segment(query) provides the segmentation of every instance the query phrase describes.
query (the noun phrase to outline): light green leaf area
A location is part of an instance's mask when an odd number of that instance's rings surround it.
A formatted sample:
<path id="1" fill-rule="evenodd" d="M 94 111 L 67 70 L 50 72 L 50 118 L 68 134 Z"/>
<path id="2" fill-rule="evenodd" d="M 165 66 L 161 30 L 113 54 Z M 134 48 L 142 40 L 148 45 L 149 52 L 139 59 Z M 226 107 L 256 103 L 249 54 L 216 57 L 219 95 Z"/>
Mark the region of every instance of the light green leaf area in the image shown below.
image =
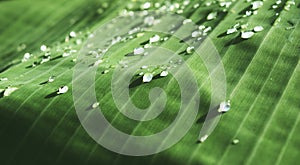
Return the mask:
<path id="1" fill-rule="evenodd" d="M 124 9 L 138 11 L 145 1 L 130 1 L 78 0 L 24 1 L 0 1 L 0 112 L 0 164 L 146 164 L 294 164 L 298 162 L 300 142 L 300 67 L 299 63 L 300 45 L 300 5 L 298 0 L 293 5 L 291 0 L 284 0 L 275 7 L 275 1 L 265 1 L 255 14 L 244 16 L 247 10 L 253 12 L 251 2 L 235 1 L 227 8 L 219 6 L 223 1 L 204 0 L 188 2 L 180 15 L 190 19 L 198 25 L 213 28 L 207 34 L 214 44 L 220 55 L 226 72 L 227 98 L 231 100 L 231 110 L 223 115 L 216 128 L 203 144 L 196 142 L 208 111 L 212 92 L 209 74 L 202 60 L 198 59 L 197 55 L 186 53 L 187 44 L 175 37 L 159 34 L 170 39 L 153 44 L 178 53 L 191 68 L 199 85 L 200 101 L 198 114 L 191 129 L 178 143 L 163 152 L 148 156 L 135 157 L 120 155 L 106 149 L 93 140 L 81 125 L 75 110 L 72 94 L 72 76 L 78 53 L 94 30 L 119 15 Z M 144 109 L 150 105 L 149 92 L 154 87 L 161 87 L 166 92 L 168 99 L 164 111 L 155 119 L 143 122 L 132 120 L 120 113 L 114 102 L 111 90 L 112 76 L 116 65 L 129 54 L 149 40 L 156 32 L 145 32 L 143 36 L 138 37 L 115 44 L 106 52 L 103 62 L 99 65 L 95 79 L 95 89 L 101 110 L 109 122 L 118 129 L 128 134 L 140 136 L 150 135 L 162 131 L 170 125 L 178 113 L 181 101 L 180 86 L 171 75 L 154 79 L 148 83 L 142 83 L 142 76 L 134 76 L 129 90 L 132 102 L 139 108 Z M 241 39 L 241 31 L 250 31 L 256 26 L 263 26 L 263 31 L 255 33 L 250 39 Z M 227 30 L 233 27 L 236 23 L 249 26 L 231 34 L 226 34 Z M 57 95 L 57 90 L 63 86 L 68 86 L 68 92 Z M 211 20 L 206 19 L 211 12 L 218 12 Z M 30 58 L 22 62 L 25 53 L 31 53 Z M 48 51 L 44 52 L 39 49 L 46 44 Z M 72 31 L 76 32 L 76 38 L 68 36 Z M 53 82 L 47 82 L 51 76 L 55 78 Z M 233 145 L 233 139 L 238 139 L 239 143 Z M 178 5 L 182 7 L 184 2 L 178 0 Z M 169 137 L 165 137 L 162 143 L 167 142 Z M 49 62 L 46 52 L 51 56 Z M 162 6 L 165 1 L 158 1 Z M 165 2 L 168 9 L 171 5 Z M 151 9 L 155 9 L 153 1 Z M 119 25 L 121 29 L 127 25 Z M 177 10 L 175 1 L 173 7 Z M 192 32 L 186 32 L 188 37 Z M 9 91 L 4 94 L 7 89 L 14 89 Z"/>

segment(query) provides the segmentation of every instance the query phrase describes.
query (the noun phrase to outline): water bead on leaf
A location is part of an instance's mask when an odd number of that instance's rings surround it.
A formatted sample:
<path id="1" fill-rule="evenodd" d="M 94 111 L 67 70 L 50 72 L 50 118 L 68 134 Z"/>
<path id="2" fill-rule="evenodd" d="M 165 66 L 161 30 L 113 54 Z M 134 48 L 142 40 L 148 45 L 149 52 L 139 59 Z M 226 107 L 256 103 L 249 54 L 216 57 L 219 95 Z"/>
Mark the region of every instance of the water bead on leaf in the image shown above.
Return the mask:
<path id="1" fill-rule="evenodd" d="M 96 102 L 92 104 L 92 108 L 94 109 L 98 107 L 99 106 L 99 102 Z"/>
<path id="2" fill-rule="evenodd" d="M 209 13 L 206 19 L 208 20 L 212 20 L 216 18 L 217 16 L 217 12 L 213 12 Z"/>
<path id="3" fill-rule="evenodd" d="M 151 43 L 158 42 L 160 40 L 160 36 L 158 35 L 154 35 L 154 36 L 150 38 L 149 42 Z"/>
<path id="4" fill-rule="evenodd" d="M 57 94 L 63 94 L 67 92 L 69 88 L 67 87 L 69 86 L 63 86 L 59 88 L 57 92 Z"/>
<path id="5" fill-rule="evenodd" d="M 145 73 L 143 76 L 143 82 L 150 82 L 152 80 L 153 76 L 153 74 L 151 73 Z"/>
<path id="6" fill-rule="evenodd" d="M 199 142 L 203 143 L 208 137 L 208 135 L 203 135 L 205 136 L 200 137 Z"/>
<path id="7" fill-rule="evenodd" d="M 233 143 L 234 145 L 239 143 L 239 139 L 235 139 L 232 141 L 232 145 Z"/>
<path id="8" fill-rule="evenodd" d="M 9 96 L 11 94 L 19 88 L 15 87 L 7 87 L 4 92 L 3 95 L 5 97 Z"/>
<path id="9" fill-rule="evenodd" d="M 45 45 L 41 45 L 40 50 L 44 52 L 47 50 L 47 46 Z"/>
<path id="10" fill-rule="evenodd" d="M 186 51 L 189 55 L 190 54 L 194 52 L 194 47 L 193 46 L 188 46 L 190 47 L 187 47 Z"/>
<path id="11" fill-rule="evenodd" d="M 227 34 L 231 34 L 237 32 L 237 29 L 235 28 L 230 28 L 232 29 L 228 29 L 226 33 Z"/>
<path id="12" fill-rule="evenodd" d="M 252 2 L 252 9 L 255 10 L 256 10 L 263 6 L 263 2 L 261 1 L 256 1 Z"/>
<path id="13" fill-rule="evenodd" d="M 162 71 L 160 74 L 161 77 L 164 77 L 168 75 L 168 71 Z"/>
<path id="14" fill-rule="evenodd" d="M 135 48 L 133 54 L 136 55 L 140 55 L 144 53 L 145 51 L 145 49 L 141 47 L 137 48 Z"/>
<path id="15" fill-rule="evenodd" d="M 76 33 L 77 32 L 71 31 L 69 35 L 70 37 L 75 38 L 77 36 Z"/>
<path id="16" fill-rule="evenodd" d="M 50 76 L 48 80 L 49 83 L 54 82 L 55 78 L 55 76 Z"/>
<path id="17" fill-rule="evenodd" d="M 253 30 L 256 32 L 259 32 L 264 30 L 265 29 L 261 26 L 255 26 Z"/>
<path id="18" fill-rule="evenodd" d="M 226 101 L 224 101 L 220 103 L 219 107 L 218 112 L 226 112 L 230 110 L 230 100 Z"/>
<path id="19" fill-rule="evenodd" d="M 2 77 L 1 79 L 0 77 L 0 81 L 8 81 L 8 78 L 6 77 Z"/>
<path id="20" fill-rule="evenodd" d="M 251 38 L 254 34 L 254 32 L 250 31 L 245 31 L 247 32 L 242 32 L 241 35 L 242 40 L 243 39 L 247 39 Z"/>

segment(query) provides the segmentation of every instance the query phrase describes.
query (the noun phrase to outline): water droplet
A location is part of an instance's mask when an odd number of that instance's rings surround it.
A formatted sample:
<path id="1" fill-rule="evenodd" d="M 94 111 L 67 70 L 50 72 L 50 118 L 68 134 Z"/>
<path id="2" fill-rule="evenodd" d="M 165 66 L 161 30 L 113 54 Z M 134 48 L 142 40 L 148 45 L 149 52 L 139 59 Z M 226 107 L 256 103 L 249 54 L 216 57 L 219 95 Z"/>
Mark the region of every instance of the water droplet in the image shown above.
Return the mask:
<path id="1" fill-rule="evenodd" d="M 210 27 L 205 28 L 203 31 L 203 35 L 204 35 L 208 32 L 212 30 L 212 27 L 208 26 Z"/>
<path id="2" fill-rule="evenodd" d="M 198 31 L 194 31 L 194 33 L 193 31 L 191 36 L 194 38 L 199 37 L 201 34 L 202 33 Z"/>
<path id="3" fill-rule="evenodd" d="M 77 32 L 71 31 L 69 35 L 70 37 L 75 38 L 77 36 L 76 33 Z"/>
<path id="4" fill-rule="evenodd" d="M 183 25 L 189 23 L 193 22 L 192 21 L 191 19 L 186 19 L 183 21 Z"/>
<path id="5" fill-rule="evenodd" d="M 202 144 L 208 137 L 208 135 L 203 135 L 205 136 L 202 136 L 199 140 Z"/>
<path id="6" fill-rule="evenodd" d="M 256 1 L 252 2 L 252 9 L 254 10 L 258 9 L 263 6 L 263 2 L 261 1 Z"/>
<path id="7" fill-rule="evenodd" d="M 92 108 L 94 109 L 98 107 L 99 106 L 99 102 L 96 102 L 92 104 Z"/>
<path id="8" fill-rule="evenodd" d="M 25 62 L 29 60 L 31 56 L 31 54 L 29 53 L 25 53 L 23 57 L 22 62 Z"/>
<path id="9" fill-rule="evenodd" d="M 221 102 L 219 106 L 218 112 L 226 112 L 230 110 L 230 100 L 222 102 Z"/>
<path id="10" fill-rule="evenodd" d="M 8 81 L 8 78 L 4 77 L 2 78 L 0 78 L 0 81 Z"/>
<path id="11" fill-rule="evenodd" d="M 251 16 L 252 12 L 253 11 L 246 11 L 246 15 L 245 13 L 246 16 Z"/>
<path id="12" fill-rule="evenodd" d="M 232 144 L 238 144 L 239 143 L 239 139 L 234 139 L 232 142 Z"/>
<path id="13" fill-rule="evenodd" d="M 168 71 L 162 71 L 160 74 L 161 77 L 164 77 L 168 75 Z"/>
<path id="14" fill-rule="evenodd" d="M 152 80 L 153 76 L 153 74 L 151 73 L 145 73 L 143 76 L 143 82 L 150 82 Z"/>
<path id="15" fill-rule="evenodd" d="M 63 86 L 59 88 L 57 92 L 57 94 L 63 94 L 67 92 L 69 88 L 67 87 L 69 86 Z"/>
<path id="16" fill-rule="evenodd" d="M 149 67 L 145 65 L 144 65 L 140 67 L 142 68 L 140 69 L 145 69 Z"/>
<path id="17" fill-rule="evenodd" d="M 107 74 L 109 71 L 110 70 L 105 70 L 104 69 L 103 74 Z"/>
<path id="18" fill-rule="evenodd" d="M 141 7 L 141 9 L 146 10 L 144 9 L 149 9 L 151 7 L 151 3 L 149 2 L 145 2 Z"/>
<path id="19" fill-rule="evenodd" d="M 79 45 L 83 42 L 82 41 L 81 39 L 76 39 L 76 44 Z"/>
<path id="20" fill-rule="evenodd" d="M 199 7 L 200 6 L 199 3 L 197 3 L 192 7 L 195 9 Z"/>
<path id="21" fill-rule="evenodd" d="M 55 78 L 55 76 L 50 76 L 48 80 L 49 83 L 54 82 Z"/>
<path id="22" fill-rule="evenodd" d="M 4 97 L 8 96 L 18 89 L 19 88 L 13 87 L 7 87 L 4 92 L 3 95 Z"/>
<path id="23" fill-rule="evenodd" d="M 135 54 L 133 55 L 139 55 L 144 53 L 145 51 L 145 49 L 141 47 L 137 48 L 135 48 L 133 53 Z"/>
<path id="24" fill-rule="evenodd" d="M 101 59 L 97 60 L 94 64 L 94 66 L 97 66 L 103 62 L 103 61 L 104 60 Z"/>
<path id="25" fill-rule="evenodd" d="M 50 61 L 51 57 L 49 56 L 42 58 L 41 62 L 39 63 L 41 64 L 45 63 L 49 61 Z"/>
<path id="26" fill-rule="evenodd" d="M 254 34 L 254 32 L 250 31 L 245 31 L 247 32 L 242 32 L 241 34 L 241 38 L 246 39 L 247 39 L 251 38 Z"/>
<path id="27" fill-rule="evenodd" d="M 274 9 L 278 8 L 278 5 L 272 5 L 273 10 Z"/>
<path id="28" fill-rule="evenodd" d="M 211 20 L 216 19 L 217 15 L 217 12 L 213 12 L 209 13 L 206 19 L 209 20 Z"/>
<path id="29" fill-rule="evenodd" d="M 144 23 L 145 24 L 149 26 L 152 26 L 155 22 L 155 18 L 152 16 L 147 16 L 146 18 L 145 16 Z"/>
<path id="30" fill-rule="evenodd" d="M 265 29 L 261 26 L 255 26 L 253 30 L 256 32 L 259 32 L 264 30 Z"/>
<path id="31" fill-rule="evenodd" d="M 188 46 L 190 47 L 187 47 L 186 51 L 189 55 L 190 54 L 194 52 L 194 47 L 193 46 Z"/>
<path id="32" fill-rule="evenodd" d="M 158 35 L 154 35 L 154 36 L 150 38 L 149 42 L 151 43 L 158 42 L 160 40 L 160 36 Z"/>
<path id="33" fill-rule="evenodd" d="M 44 52 L 47 51 L 47 46 L 45 45 L 41 45 L 40 50 Z"/>
<path id="34" fill-rule="evenodd" d="M 237 29 L 235 28 L 230 28 L 232 29 L 228 29 L 226 33 L 227 34 L 231 34 L 237 32 Z"/>

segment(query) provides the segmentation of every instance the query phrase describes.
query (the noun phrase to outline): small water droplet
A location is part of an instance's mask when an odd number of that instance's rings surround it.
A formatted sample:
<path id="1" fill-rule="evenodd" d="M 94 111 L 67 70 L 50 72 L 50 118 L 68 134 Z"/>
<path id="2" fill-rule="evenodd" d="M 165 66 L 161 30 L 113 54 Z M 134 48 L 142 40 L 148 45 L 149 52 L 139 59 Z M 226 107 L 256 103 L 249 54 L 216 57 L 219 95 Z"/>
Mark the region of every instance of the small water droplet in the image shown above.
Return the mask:
<path id="1" fill-rule="evenodd" d="M 226 112 L 230 110 L 230 100 L 226 101 L 224 101 L 220 103 L 219 107 L 218 112 Z"/>
<path id="2" fill-rule="evenodd" d="M 188 46 L 190 47 L 187 47 L 186 51 L 189 55 L 190 54 L 194 52 L 194 47 L 193 46 Z"/>
<path id="3" fill-rule="evenodd" d="M 160 74 L 161 77 L 164 77 L 168 75 L 168 71 L 162 71 Z"/>
<path id="4" fill-rule="evenodd" d="M 235 28 L 230 28 L 232 29 L 228 29 L 226 33 L 227 34 L 231 34 L 237 32 L 237 29 Z"/>
<path id="5" fill-rule="evenodd" d="M 135 48 L 133 53 L 135 54 L 133 55 L 140 55 L 144 53 L 145 51 L 145 49 L 141 47 L 137 48 Z"/>
<path id="6" fill-rule="evenodd" d="M 255 10 L 256 10 L 263 6 L 263 2 L 261 1 L 255 1 L 251 3 L 252 5 L 252 9 Z"/>
<path id="7" fill-rule="evenodd" d="M 197 31 L 193 31 L 191 36 L 194 38 L 199 37 L 201 34 L 201 32 Z"/>
<path id="8" fill-rule="evenodd" d="M 183 21 L 183 25 L 189 23 L 193 22 L 192 21 L 191 19 L 186 19 Z"/>
<path id="9" fill-rule="evenodd" d="M 9 96 L 11 94 L 19 88 L 15 87 L 7 87 L 4 92 L 3 95 L 5 97 Z"/>
<path id="10" fill-rule="evenodd" d="M 208 137 L 208 135 L 203 135 L 205 136 L 200 137 L 199 142 L 203 143 Z"/>
<path id="11" fill-rule="evenodd" d="M 255 26 L 253 30 L 256 32 L 259 32 L 264 30 L 263 26 Z"/>
<path id="12" fill-rule="evenodd" d="M 217 15 L 217 12 L 212 12 L 208 14 L 206 19 L 209 20 L 211 20 L 216 19 Z"/>
<path id="13" fill-rule="evenodd" d="M 47 46 L 45 45 L 41 45 L 40 50 L 44 52 L 47 51 Z"/>
<path id="14" fill-rule="evenodd" d="M 22 62 L 25 62 L 29 60 L 31 56 L 31 54 L 27 52 L 28 53 L 25 53 L 23 57 Z"/>
<path id="15" fill-rule="evenodd" d="M 143 82 L 150 82 L 152 80 L 153 76 L 153 74 L 151 73 L 145 73 L 143 76 Z"/>
<path id="16" fill-rule="evenodd" d="M 0 81 L 8 81 L 8 78 L 6 77 L 2 77 L 1 79 L 0 77 Z"/>
<path id="17" fill-rule="evenodd" d="M 151 3 L 149 2 L 145 2 L 141 7 L 142 10 L 149 9 L 151 7 Z"/>
<path id="18" fill-rule="evenodd" d="M 150 38 L 149 42 L 151 43 L 158 42 L 160 40 L 160 36 L 158 35 L 154 35 L 154 36 Z"/>
<path id="19" fill-rule="evenodd" d="M 239 143 L 239 139 L 235 139 L 232 141 L 232 145 L 233 143 L 234 145 Z"/>
<path id="20" fill-rule="evenodd" d="M 98 107 L 99 106 L 99 102 L 96 102 L 92 104 L 92 108 L 94 109 Z"/>
<path id="21" fill-rule="evenodd" d="M 54 82 L 55 78 L 55 76 L 50 76 L 48 80 L 49 83 Z"/>
<path id="22" fill-rule="evenodd" d="M 69 88 L 67 87 L 69 86 L 63 86 L 59 88 L 57 92 L 57 94 L 63 94 L 67 92 Z"/>
<path id="23" fill-rule="evenodd" d="M 69 35 L 70 37 L 75 38 L 77 36 L 76 32 L 72 31 L 71 31 Z"/>

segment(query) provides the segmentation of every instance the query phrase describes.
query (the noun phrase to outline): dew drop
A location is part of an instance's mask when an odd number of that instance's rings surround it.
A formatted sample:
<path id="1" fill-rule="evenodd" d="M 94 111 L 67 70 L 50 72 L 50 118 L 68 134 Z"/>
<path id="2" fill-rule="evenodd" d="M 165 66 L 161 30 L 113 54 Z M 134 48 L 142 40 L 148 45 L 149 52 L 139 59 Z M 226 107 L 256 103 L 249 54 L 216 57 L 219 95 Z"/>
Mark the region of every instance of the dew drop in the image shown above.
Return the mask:
<path id="1" fill-rule="evenodd" d="M 7 87 L 4 92 L 3 95 L 5 97 L 9 96 L 11 94 L 19 88 L 13 87 Z"/>
<path id="2" fill-rule="evenodd" d="M 218 112 L 226 112 L 230 110 L 230 100 L 226 101 L 224 101 L 220 103 L 219 107 Z"/>
<path id="3" fill-rule="evenodd" d="M 67 87 L 69 86 L 63 86 L 59 88 L 57 92 L 57 94 L 63 94 L 67 92 L 69 88 Z"/>
<path id="4" fill-rule="evenodd" d="M 55 76 L 50 76 L 48 80 L 49 83 L 54 82 L 55 78 Z"/>
<path id="5" fill-rule="evenodd" d="M 29 53 L 25 53 L 23 57 L 22 62 L 25 62 L 29 60 L 31 56 L 31 54 Z"/>
<path id="6" fill-rule="evenodd" d="M 99 106 L 99 102 L 96 102 L 92 104 L 92 108 L 94 109 L 98 107 Z"/>
<path id="7" fill-rule="evenodd" d="M 230 28 L 232 29 L 228 29 L 226 33 L 227 34 L 231 34 L 237 32 L 237 29 L 235 28 Z"/>
<path id="8" fill-rule="evenodd" d="M 69 35 L 70 37 L 75 38 L 77 36 L 76 32 L 72 31 L 71 31 Z"/>
<path id="9" fill-rule="evenodd" d="M 205 135 L 201 137 L 200 138 L 199 140 L 202 144 L 208 137 L 208 135 L 207 134 Z"/>
<path id="10" fill-rule="evenodd" d="M 190 19 L 186 19 L 183 21 L 183 25 L 188 24 L 186 23 L 191 23 L 193 21 Z"/>
<path id="11" fill-rule="evenodd" d="M 137 48 L 135 48 L 133 53 L 135 54 L 133 55 L 139 55 L 144 53 L 145 51 L 145 49 L 141 47 Z"/>
<path id="12" fill-rule="evenodd" d="M 256 10 L 263 6 L 263 2 L 261 1 L 256 1 L 252 2 L 252 9 L 255 10 Z"/>
<path id="13" fill-rule="evenodd" d="M 254 34 L 254 32 L 250 31 L 246 31 L 248 32 L 242 32 L 241 34 L 241 38 L 246 39 L 247 39 L 251 38 Z"/>
<path id="14" fill-rule="evenodd" d="M 0 77 L 0 81 L 8 81 L 8 78 L 4 77 L 2 77 L 1 79 Z"/>
<path id="15" fill-rule="evenodd" d="M 264 30 L 263 26 L 255 26 L 253 30 L 256 32 L 259 32 Z"/>
<path id="16" fill-rule="evenodd" d="M 151 7 L 151 3 L 149 2 L 145 2 L 141 7 L 141 9 L 145 9 L 143 10 L 148 9 Z"/>
<path id="17" fill-rule="evenodd" d="M 149 42 L 151 43 L 158 42 L 160 40 L 160 36 L 158 35 L 154 35 L 154 36 L 150 38 Z"/>
<path id="18" fill-rule="evenodd" d="M 188 46 L 190 47 L 187 47 L 186 51 L 189 55 L 190 54 L 194 52 L 194 47 L 193 46 Z"/>
<path id="19" fill-rule="evenodd" d="M 161 77 L 164 77 L 168 75 L 168 71 L 162 71 L 160 74 Z"/>
<path id="20" fill-rule="evenodd" d="M 232 145 L 233 144 L 235 145 L 239 143 L 239 139 L 235 139 L 232 141 Z"/>
<path id="21" fill-rule="evenodd" d="M 150 82 L 152 80 L 153 76 L 153 74 L 151 73 L 145 73 L 143 76 L 143 82 Z"/>
<path id="22" fill-rule="evenodd" d="M 209 13 L 206 19 L 209 20 L 211 20 L 216 19 L 217 15 L 217 12 L 213 12 Z"/>
<path id="23" fill-rule="evenodd" d="M 47 50 L 47 46 L 45 45 L 41 45 L 40 50 L 44 52 Z"/>

